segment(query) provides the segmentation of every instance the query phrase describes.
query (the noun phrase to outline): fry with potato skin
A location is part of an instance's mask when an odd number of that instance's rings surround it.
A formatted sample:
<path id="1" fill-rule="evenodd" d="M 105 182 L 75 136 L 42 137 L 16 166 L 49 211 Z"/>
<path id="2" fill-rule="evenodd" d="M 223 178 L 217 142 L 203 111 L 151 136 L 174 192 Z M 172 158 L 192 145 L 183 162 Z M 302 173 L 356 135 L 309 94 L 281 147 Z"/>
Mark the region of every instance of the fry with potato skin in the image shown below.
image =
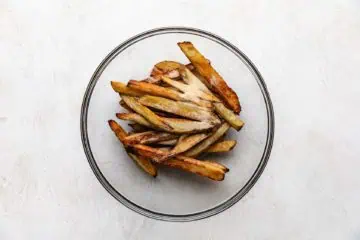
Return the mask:
<path id="1" fill-rule="evenodd" d="M 111 80 L 111 85 L 114 91 L 119 93 L 122 94 L 132 96 L 138 97 L 144 95 L 144 92 L 138 91 L 139 90 L 132 89 L 128 87 L 124 84 L 120 82 L 112 81 Z"/>
<path id="2" fill-rule="evenodd" d="M 156 129 L 156 127 L 155 127 L 143 117 L 140 115 L 136 113 L 116 113 L 117 118 L 122 119 L 120 120 L 125 120 L 132 121 L 141 125 L 152 129 Z"/>
<path id="3" fill-rule="evenodd" d="M 126 149 L 126 151 L 131 158 L 132 159 L 133 159 L 136 164 L 147 173 L 152 176 L 155 177 L 157 176 L 157 170 L 156 168 L 149 159 L 144 158 L 140 156 L 137 156 L 133 154 L 129 153 L 128 149 Z M 108 123 L 111 129 L 115 134 L 122 144 L 127 135 L 128 135 L 124 129 L 117 123 L 113 120 L 109 120 Z"/>
<path id="4" fill-rule="evenodd" d="M 176 135 L 165 132 L 145 131 L 147 132 L 136 133 L 129 136 L 125 137 L 123 141 L 125 145 L 145 144 L 149 144 L 154 143 L 161 141 L 176 139 L 179 137 Z"/>
<path id="5" fill-rule="evenodd" d="M 156 83 L 161 80 L 161 77 L 165 75 L 171 78 L 176 78 L 180 76 L 179 69 L 184 67 L 182 64 L 174 61 L 169 61 L 165 60 L 167 61 L 163 61 L 156 64 L 155 65 L 152 70 L 150 76 L 153 78 L 148 82 L 155 83 Z"/>
<path id="6" fill-rule="evenodd" d="M 183 92 L 182 97 L 188 99 L 193 102 L 194 102 L 198 103 L 202 101 L 200 99 L 213 102 L 213 101 L 217 102 L 220 100 L 211 94 L 209 94 L 199 89 L 198 89 L 196 85 L 192 85 L 184 84 L 178 81 L 173 80 L 166 76 L 162 76 L 162 80 L 168 84 L 178 89 Z"/>
<path id="7" fill-rule="evenodd" d="M 142 91 L 150 95 L 158 96 L 167 98 L 175 100 L 183 100 L 183 99 L 180 92 L 176 91 L 163 87 L 150 83 L 145 82 L 141 82 L 133 80 L 130 80 L 127 86 L 132 89 L 139 91 Z"/>
<path id="8" fill-rule="evenodd" d="M 178 140 L 179 139 L 175 139 L 171 140 L 161 141 L 156 143 L 157 145 L 170 146 L 175 146 L 177 144 Z"/>
<path id="9" fill-rule="evenodd" d="M 119 102 L 120 106 L 130 112 L 135 112 L 124 102 L 125 101 L 121 99 Z"/>
<path id="10" fill-rule="evenodd" d="M 182 68 L 184 68 L 184 65 L 178 62 L 165 60 L 166 61 L 157 62 L 159 63 L 155 64 L 155 67 L 163 73 L 165 73 L 164 74 L 172 71 L 175 70 Z"/>
<path id="11" fill-rule="evenodd" d="M 140 103 L 146 106 L 181 116 L 191 119 L 202 121 L 207 121 L 215 124 L 219 124 L 221 122 L 218 118 L 213 112 L 209 111 L 209 109 L 185 102 L 175 101 L 164 98 L 153 96 L 146 95 L 138 99 Z"/>
<path id="12" fill-rule="evenodd" d="M 158 176 L 157 175 L 157 170 L 156 168 L 150 160 L 145 158 L 141 156 L 138 156 L 132 153 L 128 152 L 127 152 L 129 156 L 136 164 L 150 175 L 154 177 Z"/>
<path id="13" fill-rule="evenodd" d="M 203 133 L 198 133 L 200 134 L 195 134 L 187 136 L 188 135 L 184 135 L 181 137 L 179 139 L 176 146 L 170 151 L 172 154 L 176 154 L 176 155 L 184 152 L 190 149 L 197 144 L 206 138 L 209 134 Z"/>
<path id="14" fill-rule="evenodd" d="M 150 129 L 140 124 L 136 123 L 129 123 L 128 126 L 130 126 L 132 128 L 132 132 L 136 133 L 140 132 L 149 131 Z"/>
<path id="15" fill-rule="evenodd" d="M 232 127 L 238 131 L 243 127 L 244 123 L 242 120 L 240 120 L 238 116 L 234 114 L 234 112 L 224 106 L 224 104 L 220 103 L 214 103 L 214 108 L 217 113 L 229 123 Z"/>
<path id="16" fill-rule="evenodd" d="M 191 85 L 204 92 L 210 94 L 214 97 L 215 97 L 215 102 L 220 102 L 220 101 L 209 89 L 203 82 L 200 78 L 187 68 L 183 68 L 185 69 L 181 69 L 180 73 L 183 79 L 183 81 L 190 85 Z"/>
<path id="17" fill-rule="evenodd" d="M 148 121 L 152 124 L 156 126 L 158 128 L 162 129 L 166 131 L 171 131 L 172 129 L 173 128 L 166 123 L 157 115 L 148 108 L 139 103 L 135 98 L 127 96 L 122 96 L 123 99 L 128 106 L 136 112 L 141 115 Z"/>
<path id="18" fill-rule="evenodd" d="M 210 153 L 217 153 L 228 152 L 230 151 L 236 146 L 237 142 L 238 141 L 232 140 L 225 140 L 223 141 L 222 141 L 215 143 L 208 148 L 205 152 Z"/>
<path id="19" fill-rule="evenodd" d="M 117 122 L 113 120 L 109 120 L 108 122 L 109 126 L 111 129 L 115 134 L 120 141 L 121 143 L 126 138 L 128 134 L 126 132 Z"/>
<path id="20" fill-rule="evenodd" d="M 201 122 L 184 119 L 159 117 L 165 122 L 173 128 L 169 132 L 180 134 L 189 133 L 204 132 L 215 126 L 213 124 L 206 122 Z M 116 115 L 119 119 L 133 121 L 140 124 L 153 129 L 160 129 L 153 125 L 140 115 L 135 113 L 117 113 Z"/>
<path id="21" fill-rule="evenodd" d="M 229 168 L 227 168 L 227 167 L 223 165 L 213 161 L 203 160 L 202 161 L 209 164 L 213 164 L 212 165 L 221 169 L 226 173 L 227 172 L 229 172 Z"/>
<path id="22" fill-rule="evenodd" d="M 212 90 L 219 95 L 222 99 L 235 113 L 239 113 L 241 109 L 239 101 L 237 96 L 235 92 L 231 89 L 220 75 L 211 65 L 208 61 L 194 46 L 191 42 L 179 42 L 178 45 L 182 51 L 194 66 L 197 71 L 203 76 L 206 81 L 205 84 Z"/>
<path id="23" fill-rule="evenodd" d="M 219 138 L 227 132 L 230 127 L 230 126 L 228 123 L 224 122 L 214 133 L 197 145 L 188 151 L 183 154 L 186 156 L 191 157 L 195 157 L 202 153 L 203 152 L 219 139 Z"/>
<path id="24" fill-rule="evenodd" d="M 135 152 L 139 155 L 150 159 L 155 162 L 160 163 L 164 161 L 173 156 L 175 155 L 170 152 L 171 151 L 165 151 L 155 148 L 146 145 L 138 144 L 137 144 L 129 146 L 133 149 L 134 153 Z"/>
<path id="25" fill-rule="evenodd" d="M 169 159 L 166 161 L 162 162 L 163 165 L 175 168 L 178 168 L 198 175 L 203 176 L 216 181 L 221 181 L 225 178 L 225 173 L 224 169 L 220 167 L 205 161 L 202 161 L 195 159 L 187 157 L 176 157 L 174 158 Z"/>

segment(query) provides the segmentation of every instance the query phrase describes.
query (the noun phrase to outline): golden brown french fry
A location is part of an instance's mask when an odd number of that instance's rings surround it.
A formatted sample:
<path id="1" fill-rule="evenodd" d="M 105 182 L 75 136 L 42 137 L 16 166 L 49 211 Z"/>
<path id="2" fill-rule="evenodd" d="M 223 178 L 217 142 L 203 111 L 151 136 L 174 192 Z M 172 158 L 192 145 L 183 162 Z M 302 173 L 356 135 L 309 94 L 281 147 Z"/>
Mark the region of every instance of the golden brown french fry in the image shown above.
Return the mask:
<path id="1" fill-rule="evenodd" d="M 111 80 L 111 85 L 114 90 L 115 91 L 121 94 L 132 96 L 140 96 L 144 95 L 144 92 L 139 91 L 134 89 L 132 89 L 128 87 L 124 84 L 120 82 L 112 81 Z"/>
<path id="2" fill-rule="evenodd" d="M 181 95 L 183 98 L 196 103 L 199 103 L 200 99 L 213 102 L 219 101 L 220 100 L 213 95 L 205 92 L 201 90 L 195 85 L 188 84 L 184 84 L 178 81 L 173 80 L 170 78 L 166 76 L 162 76 L 162 80 L 168 84 L 178 89 L 184 93 L 184 94 Z"/>
<path id="3" fill-rule="evenodd" d="M 131 159 L 141 168 L 150 175 L 154 177 L 158 176 L 157 175 L 157 170 L 156 168 L 150 160 L 145 158 L 141 156 L 138 156 L 132 153 L 128 152 L 127 152 Z"/>
<path id="4" fill-rule="evenodd" d="M 120 106 L 129 111 L 130 112 L 135 112 L 123 101 L 125 100 L 120 100 L 119 102 Z"/>
<path id="5" fill-rule="evenodd" d="M 162 118 L 163 120 L 173 128 L 173 132 L 176 133 L 182 134 L 183 133 L 192 133 L 203 132 L 208 130 L 215 126 L 214 124 L 207 122 L 201 122 L 184 119 L 172 118 Z"/>
<path id="6" fill-rule="evenodd" d="M 141 80 L 148 83 L 157 84 L 159 82 L 161 82 L 161 79 L 162 75 L 158 75 L 160 76 L 154 76 L 156 77 L 150 76 L 150 77 L 143 80 Z"/>
<path id="7" fill-rule="evenodd" d="M 158 128 L 162 129 L 166 131 L 171 131 L 172 127 L 168 124 L 161 119 L 163 118 L 161 118 L 148 108 L 139 103 L 138 100 L 132 97 L 128 96 L 122 95 L 122 97 L 126 104 L 132 109 L 136 112 L 141 115 L 149 122 Z"/>
<path id="8" fill-rule="evenodd" d="M 211 65 L 208 61 L 194 46 L 191 42 L 180 42 L 178 44 L 181 49 L 186 56 L 194 66 L 197 71 L 203 76 L 206 81 L 205 84 L 212 90 L 218 94 L 222 99 L 235 113 L 239 113 L 241 109 L 239 101 L 237 96 L 235 92 L 228 86 L 224 80 L 220 75 Z"/>
<path id="9" fill-rule="evenodd" d="M 197 98 L 191 96 L 193 95 L 179 92 L 173 89 L 168 88 L 164 87 L 151 83 L 140 81 L 130 80 L 127 86 L 132 89 L 133 89 L 147 93 L 148 95 L 152 95 L 167 98 L 174 100 L 189 101 L 191 101 L 201 106 L 208 107 L 212 107 L 212 105 L 210 102 Z"/>
<path id="10" fill-rule="evenodd" d="M 214 125 L 210 123 L 206 122 L 201 122 L 184 119 L 172 118 L 167 118 L 161 117 L 162 120 L 167 124 L 173 128 L 169 132 L 181 134 L 188 133 L 204 132 L 212 128 Z M 145 119 L 145 118 L 138 114 L 132 113 L 117 113 L 116 116 L 120 119 L 124 120 L 133 121 L 140 124 L 150 128 L 157 129 L 157 127 L 153 125 Z"/>
<path id="11" fill-rule="evenodd" d="M 126 149 L 126 151 L 131 158 L 135 161 L 135 163 L 147 173 L 152 176 L 155 177 L 157 176 L 157 170 L 150 160 L 139 156 L 136 157 L 134 154 L 129 153 L 128 149 Z M 123 143 L 124 140 L 127 136 L 127 134 L 125 130 L 118 124 L 113 120 L 109 120 L 108 123 L 111 129 L 115 134 L 120 141 L 121 142 Z"/>
<path id="12" fill-rule="evenodd" d="M 238 116 L 234 114 L 234 112 L 224 106 L 224 104 L 220 103 L 214 103 L 214 107 L 216 112 L 228 122 L 232 127 L 238 131 L 243 127 L 244 123 L 242 120 L 240 120 Z"/>
<path id="13" fill-rule="evenodd" d="M 202 161 L 213 165 L 213 166 L 221 168 L 225 173 L 228 172 L 229 172 L 229 168 L 227 168 L 227 167 L 223 165 L 213 161 L 203 160 Z"/>
<path id="14" fill-rule="evenodd" d="M 175 155 L 182 153 L 188 150 L 206 138 L 209 134 L 205 133 L 200 133 L 198 134 L 188 135 L 184 135 L 181 137 L 179 139 L 177 144 L 170 152 Z"/>
<path id="15" fill-rule="evenodd" d="M 218 181 L 222 181 L 225 177 L 225 173 L 224 168 L 226 168 L 227 167 L 222 168 L 218 166 L 207 161 L 202 161 L 195 159 L 187 157 L 175 157 L 162 162 L 162 164 L 170 167 L 182 169 L 182 170 L 194 173 L 198 175 L 206 177 L 210 179 Z"/>
<path id="16" fill-rule="evenodd" d="M 177 144 L 178 140 L 179 139 L 172 139 L 174 140 L 169 140 L 157 142 L 156 144 L 158 145 L 171 146 L 175 146 Z"/>
<path id="17" fill-rule="evenodd" d="M 196 88 L 206 93 L 213 95 L 215 98 L 214 102 L 219 102 L 220 100 L 214 96 L 214 95 L 201 80 L 198 76 L 197 76 L 191 71 L 187 68 L 183 68 L 185 69 L 181 69 L 180 73 L 182 77 L 184 82 L 195 87 Z"/>
<path id="18" fill-rule="evenodd" d="M 147 132 L 136 133 L 129 136 L 125 137 L 123 141 L 125 145 L 145 144 L 155 143 L 161 141 L 176 139 L 179 137 L 176 135 L 164 132 L 146 131 Z"/>
<path id="19" fill-rule="evenodd" d="M 184 65 L 178 62 L 173 61 L 169 61 L 165 60 L 167 61 L 162 61 L 156 64 L 155 67 L 161 71 L 163 73 L 167 73 L 171 71 L 179 69 L 184 67 Z"/>
<path id="20" fill-rule="evenodd" d="M 154 83 L 158 82 L 161 78 L 164 74 L 165 75 L 171 78 L 176 78 L 180 76 L 179 69 L 185 67 L 180 63 L 172 61 L 163 61 L 158 63 L 153 67 L 153 68 L 150 75 L 153 78 L 148 82 Z"/>
<path id="21" fill-rule="evenodd" d="M 156 148 L 162 151 L 170 151 L 171 149 L 171 147 L 158 147 L 160 148 Z"/>
<path id="22" fill-rule="evenodd" d="M 133 132 L 142 132 L 147 131 L 150 129 L 146 127 L 137 123 L 129 123 L 128 126 L 130 126 L 133 130 Z"/>
<path id="23" fill-rule="evenodd" d="M 202 153 L 203 152 L 219 139 L 219 138 L 227 132 L 230 127 L 230 126 L 228 123 L 224 122 L 214 133 L 197 145 L 188 151 L 183 154 L 186 156 L 191 157 L 195 157 Z"/>
<path id="24" fill-rule="evenodd" d="M 146 92 L 147 94 L 157 96 L 163 97 L 175 100 L 183 100 L 183 99 L 180 92 L 176 91 L 150 83 L 145 82 L 141 82 L 133 80 L 128 81 L 128 87 L 135 90 L 140 91 Z"/>
<path id="25" fill-rule="evenodd" d="M 155 66 L 154 66 L 150 74 L 150 77 L 152 78 L 145 80 L 152 83 L 154 83 L 158 82 L 161 78 L 163 74 L 162 71 Z"/>
<path id="26" fill-rule="evenodd" d="M 136 144 L 131 146 L 131 148 L 139 155 L 152 160 L 153 161 L 160 163 L 173 156 L 173 154 L 169 151 L 159 150 L 161 149 L 151 147 L 146 145 L 139 144 Z"/>
<path id="27" fill-rule="evenodd" d="M 226 141 L 222 141 L 215 143 L 208 148 L 205 152 L 210 153 L 215 153 L 228 152 L 232 150 L 236 145 L 237 142 L 234 140 L 224 140 Z"/>
<path id="28" fill-rule="evenodd" d="M 154 126 L 143 117 L 140 115 L 136 113 L 116 113 L 117 118 L 122 119 L 120 120 L 125 120 L 132 121 L 141 125 L 145 126 L 149 128 L 156 129 Z"/>
<path id="29" fill-rule="evenodd" d="M 194 104 L 179 101 L 175 101 L 160 97 L 145 95 L 139 99 L 139 102 L 144 105 L 153 108 L 163 111 L 171 113 L 191 119 L 202 121 L 207 121 L 215 124 L 219 124 L 220 122 L 219 118 L 211 111 L 207 108 L 201 107 Z"/>
<path id="30" fill-rule="evenodd" d="M 127 133 L 126 132 L 117 122 L 113 120 L 109 120 L 108 122 L 109 126 L 111 129 L 115 134 L 120 141 L 123 142 L 123 140 L 127 137 Z"/>

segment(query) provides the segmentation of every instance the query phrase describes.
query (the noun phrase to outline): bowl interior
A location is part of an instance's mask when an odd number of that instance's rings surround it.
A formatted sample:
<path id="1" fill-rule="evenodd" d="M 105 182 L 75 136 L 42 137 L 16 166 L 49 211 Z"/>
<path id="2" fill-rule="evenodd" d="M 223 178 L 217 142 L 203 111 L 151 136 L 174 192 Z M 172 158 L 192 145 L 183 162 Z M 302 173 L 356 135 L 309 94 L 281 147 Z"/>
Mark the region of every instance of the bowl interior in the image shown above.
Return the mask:
<path id="1" fill-rule="evenodd" d="M 86 130 L 88 149 L 92 154 L 90 156 L 101 172 L 103 176 L 113 189 L 112 193 L 118 199 L 135 210 L 149 213 L 155 215 L 178 217 L 190 215 L 194 216 L 223 206 L 239 193 L 254 175 L 264 158 L 264 150 L 269 143 L 268 134 L 269 109 L 264 99 L 263 88 L 258 76 L 247 60 L 235 53 L 233 49 L 219 40 L 191 31 L 169 31 L 156 34 L 149 33 L 138 37 L 116 49 L 103 64 L 98 73 L 94 75 L 92 84 L 87 90 L 88 97 Z M 154 64 L 163 60 L 172 60 L 184 63 L 189 62 L 176 44 L 181 41 L 191 41 L 211 62 L 213 66 L 234 90 L 238 94 L 242 107 L 241 118 L 246 124 L 240 132 L 231 129 L 225 138 L 238 140 L 238 144 L 230 153 L 210 155 L 205 159 L 215 160 L 231 168 L 223 181 L 217 182 L 178 170 L 160 167 L 157 179 L 153 178 L 142 172 L 126 154 L 122 146 L 108 127 L 107 120 L 114 119 L 128 130 L 127 122 L 116 120 L 115 113 L 125 111 L 119 104 L 119 96 L 112 89 L 110 85 L 111 80 L 126 82 L 131 79 L 141 80 L 148 76 Z"/>

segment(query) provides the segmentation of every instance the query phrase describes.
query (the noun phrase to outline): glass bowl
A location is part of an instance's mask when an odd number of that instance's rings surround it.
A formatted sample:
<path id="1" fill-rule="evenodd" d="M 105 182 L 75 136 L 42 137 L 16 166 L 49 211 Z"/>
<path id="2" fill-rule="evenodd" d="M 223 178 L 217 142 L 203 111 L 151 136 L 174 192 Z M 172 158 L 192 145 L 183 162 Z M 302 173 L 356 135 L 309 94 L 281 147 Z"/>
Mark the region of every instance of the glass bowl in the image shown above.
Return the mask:
<path id="1" fill-rule="evenodd" d="M 109 193 L 125 206 L 143 215 L 156 219 L 168 221 L 190 221 L 205 218 L 224 211 L 241 199 L 251 188 L 259 178 L 265 167 L 271 151 L 274 134 L 274 115 L 270 97 L 263 79 L 253 63 L 236 47 L 222 38 L 211 33 L 197 29 L 181 27 L 167 27 L 150 30 L 135 36 L 122 43 L 107 55 L 95 71 L 87 87 L 83 101 L 81 112 L 81 137 L 86 156 L 93 171 L 100 182 Z M 239 133 L 232 129 L 226 136 L 230 139 L 236 139 L 239 144 L 229 153 L 210 156 L 206 159 L 215 160 L 227 166 L 231 170 L 227 173 L 224 181 L 218 182 L 184 172 L 176 169 L 160 168 L 157 178 L 153 178 L 142 172 L 126 154 L 123 148 L 109 127 L 107 121 L 112 118 L 126 127 L 126 123 L 116 120 L 115 113 L 123 111 L 119 104 L 119 96 L 111 89 L 110 80 L 125 82 L 131 79 L 143 79 L 148 76 L 154 64 L 163 60 L 172 60 L 185 63 L 189 62 L 176 44 L 182 41 L 191 41 L 211 62 L 213 66 L 234 90 L 238 94 L 242 107 L 241 118 L 246 124 Z"/>

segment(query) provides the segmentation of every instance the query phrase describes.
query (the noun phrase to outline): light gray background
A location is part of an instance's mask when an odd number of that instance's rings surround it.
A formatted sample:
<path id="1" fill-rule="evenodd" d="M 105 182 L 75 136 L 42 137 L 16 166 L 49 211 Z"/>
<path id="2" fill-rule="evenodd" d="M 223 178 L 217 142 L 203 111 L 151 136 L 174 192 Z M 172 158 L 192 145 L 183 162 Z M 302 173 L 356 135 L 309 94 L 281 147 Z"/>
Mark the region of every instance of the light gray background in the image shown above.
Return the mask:
<path id="1" fill-rule="evenodd" d="M 323 1 L 291 1 L 285 0 L 265 1 L 40 1 L 0 0 L 0 236 L 0 240 L 27 239 L 257 239 L 360 239 L 360 126 L 359 104 L 360 100 L 360 2 L 355 0 Z M 128 210 L 109 195 L 98 182 L 89 167 L 80 142 L 79 116 L 82 97 L 91 74 L 106 54 L 122 41 L 144 30 L 167 25 L 180 25 L 202 28 L 220 35 L 233 43 L 246 53 L 260 70 L 266 82 L 274 104 L 276 119 L 275 143 L 269 163 L 258 183 L 242 201 L 219 215 L 201 221 L 186 223 L 170 223 L 151 220 Z"/>

